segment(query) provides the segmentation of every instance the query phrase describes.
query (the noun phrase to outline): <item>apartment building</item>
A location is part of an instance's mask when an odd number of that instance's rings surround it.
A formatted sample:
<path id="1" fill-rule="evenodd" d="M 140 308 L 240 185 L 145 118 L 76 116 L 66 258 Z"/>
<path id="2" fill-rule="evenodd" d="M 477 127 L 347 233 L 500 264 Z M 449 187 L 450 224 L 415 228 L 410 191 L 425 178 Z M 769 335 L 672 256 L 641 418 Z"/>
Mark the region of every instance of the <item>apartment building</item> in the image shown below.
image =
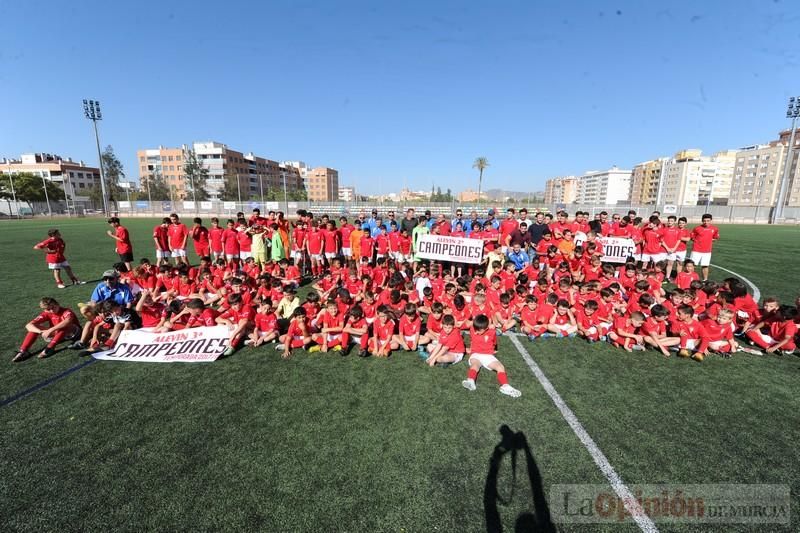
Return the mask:
<path id="1" fill-rule="evenodd" d="M 610 169 L 602 171 L 590 171 L 579 177 L 577 181 L 577 189 L 574 202 L 583 205 L 615 205 L 621 202 L 629 202 L 632 170 L 624 170 L 614 166 Z"/>
<path id="2" fill-rule="evenodd" d="M 557 177 L 546 180 L 544 196 L 544 202 L 550 204 L 570 204 L 574 202 L 577 194 L 578 179 L 574 176 L 568 176 L 566 177 Z"/>
<path id="3" fill-rule="evenodd" d="M 82 161 L 74 161 L 70 158 L 64 158 L 58 155 L 43 153 L 33 153 L 31 154 L 22 154 L 19 159 L 3 158 L 0 162 L 0 174 L 12 174 L 29 173 L 46 179 L 58 185 L 68 196 L 71 203 L 85 203 L 89 201 L 89 189 L 100 184 L 100 175 L 99 168 L 88 166 Z"/>
<path id="4" fill-rule="evenodd" d="M 661 181 L 662 172 L 665 162 L 669 159 L 664 157 L 643 162 L 633 167 L 631 178 L 631 186 L 630 197 L 631 203 L 635 205 L 656 204 L 660 199 L 658 198 Z"/>
<path id="5" fill-rule="evenodd" d="M 713 204 L 726 205 L 729 199 L 732 185 L 737 152 L 731 150 L 719 152 L 711 156 L 703 156 L 700 149 L 686 149 L 678 152 L 664 164 L 662 183 L 662 203 L 667 204 L 683 205 L 687 206 Z"/>

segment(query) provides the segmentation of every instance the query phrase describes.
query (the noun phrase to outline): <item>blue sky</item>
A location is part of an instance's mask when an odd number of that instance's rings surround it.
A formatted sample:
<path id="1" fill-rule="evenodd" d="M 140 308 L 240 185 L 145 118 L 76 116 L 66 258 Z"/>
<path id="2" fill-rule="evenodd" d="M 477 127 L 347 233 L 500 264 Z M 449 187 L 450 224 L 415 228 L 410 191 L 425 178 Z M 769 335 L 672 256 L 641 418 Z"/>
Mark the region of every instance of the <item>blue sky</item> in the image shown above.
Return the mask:
<path id="1" fill-rule="evenodd" d="M 102 102 L 101 142 L 113 145 L 131 177 L 136 177 L 136 149 L 211 139 L 276 160 L 298 159 L 339 169 L 341 184 L 352 184 L 365 193 L 390 192 L 405 184 L 415 189 L 476 187 L 477 178 L 470 164 L 477 155 L 490 158 L 484 188 L 539 191 L 548 177 L 636 163 L 692 146 L 711 152 L 771 140 L 788 124 L 784 117 L 787 96 L 800 93 L 800 3 L 768 0 L 748 2 L 272 2 L 0 2 L 0 96 L 3 106 L 0 134 L 0 156 L 18 156 L 21 152 L 44 151 L 96 162 L 94 141 L 88 121 L 82 118 L 81 99 L 94 97 Z"/>

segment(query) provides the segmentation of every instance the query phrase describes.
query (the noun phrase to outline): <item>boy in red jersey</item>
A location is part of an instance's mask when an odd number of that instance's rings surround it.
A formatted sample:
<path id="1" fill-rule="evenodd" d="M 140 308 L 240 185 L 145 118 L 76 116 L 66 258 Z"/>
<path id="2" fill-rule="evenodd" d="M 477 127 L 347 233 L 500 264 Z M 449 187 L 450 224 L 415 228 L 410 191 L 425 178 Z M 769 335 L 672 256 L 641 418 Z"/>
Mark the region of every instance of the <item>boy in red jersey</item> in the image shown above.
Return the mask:
<path id="1" fill-rule="evenodd" d="M 476 390 L 476 380 L 481 367 L 497 372 L 497 378 L 500 385 L 500 392 L 511 397 L 521 397 L 521 392 L 513 387 L 508 382 L 507 375 L 504 367 L 495 356 L 496 346 L 496 334 L 490 327 L 490 322 L 488 316 L 480 315 L 474 318 L 470 333 L 469 366 L 466 380 L 462 381 L 462 386 L 471 391 Z"/>
<path id="2" fill-rule="evenodd" d="M 183 263 L 188 264 L 186 257 L 186 243 L 189 233 L 187 228 L 179 219 L 177 213 L 172 213 L 169 218 L 171 222 L 167 229 L 168 237 L 168 242 L 171 255 L 175 260 L 177 265 Z"/>
<path id="3" fill-rule="evenodd" d="M 681 341 L 681 337 L 668 337 L 666 331 L 669 312 L 663 305 L 657 304 L 650 309 L 651 316 L 647 318 L 641 328 L 641 332 L 644 336 L 644 342 L 660 350 L 665 357 L 670 357 L 669 347 L 678 345 Z"/>
<path id="4" fill-rule="evenodd" d="M 618 312 L 614 319 L 613 329 L 609 332 L 608 337 L 609 341 L 614 345 L 623 347 L 626 351 L 631 352 L 635 350 L 644 351 L 644 335 L 637 333 L 645 322 L 645 315 L 638 311 L 634 311 L 628 316 L 624 313 L 624 308 L 622 312 Z"/>
<path id="5" fill-rule="evenodd" d="M 278 320 L 273 308 L 272 301 L 265 297 L 258 306 L 254 321 L 254 328 L 249 338 L 244 344 L 251 344 L 256 347 L 268 342 L 276 340 L 278 336 Z"/>
<path id="6" fill-rule="evenodd" d="M 596 300 L 588 300 L 583 307 L 575 310 L 575 317 L 577 329 L 577 333 L 585 338 L 591 343 L 601 340 L 601 336 L 605 341 L 605 332 L 601 331 L 598 311 L 599 306 Z"/>
<path id="7" fill-rule="evenodd" d="M 578 329 L 576 320 L 571 308 L 569 301 L 563 299 L 559 299 L 555 307 L 555 311 L 550 319 L 547 328 L 548 332 L 559 337 L 574 337 L 577 333 Z"/>
<path id="8" fill-rule="evenodd" d="M 691 239 L 693 243 L 691 258 L 693 262 L 701 267 L 703 281 L 707 281 L 709 274 L 709 268 L 712 252 L 713 242 L 720 238 L 719 232 L 717 227 L 711 224 L 712 218 L 712 214 L 703 214 L 701 221 L 701 225 L 694 228 L 691 233 Z"/>
<path id="9" fill-rule="evenodd" d="M 741 350 L 733 335 L 733 329 L 731 325 L 734 315 L 732 311 L 725 309 L 719 309 L 716 319 L 707 318 L 701 322 L 704 330 L 704 334 L 701 345 L 695 355 L 705 356 L 712 352 L 721 354 L 725 357 L 730 357 L 730 353 Z"/>
<path id="10" fill-rule="evenodd" d="M 328 222 L 324 231 L 323 240 L 324 238 L 324 251 L 325 257 L 329 265 L 331 264 L 338 254 L 340 244 L 339 237 L 339 232 L 334 227 L 334 222 Z"/>
<path id="11" fill-rule="evenodd" d="M 342 330 L 342 343 L 344 350 L 340 353 L 344 356 L 348 355 L 353 344 L 358 344 L 361 350 L 366 350 L 368 342 L 368 335 L 369 325 L 364 315 L 364 311 L 360 305 L 356 304 L 349 311 Z"/>
<path id="12" fill-rule="evenodd" d="M 291 351 L 296 348 L 301 348 L 307 346 L 313 342 L 310 331 L 306 310 L 304 307 L 296 307 L 292 313 L 286 334 L 280 336 L 279 341 L 281 344 L 276 345 L 276 349 L 282 351 L 282 359 L 288 359 L 291 355 Z"/>
<path id="13" fill-rule="evenodd" d="M 216 320 L 220 313 L 213 309 L 206 307 L 202 299 L 198 298 L 194 298 L 187 301 L 183 310 L 180 314 L 188 314 L 184 327 L 186 329 L 201 327 L 212 327 L 216 325 Z M 173 321 L 177 319 L 179 315 L 173 318 Z"/>
<path id="14" fill-rule="evenodd" d="M 373 332 L 368 344 L 368 350 L 362 350 L 359 355 L 365 357 L 371 353 L 377 357 L 388 358 L 392 350 L 399 349 L 399 345 L 393 340 L 395 323 L 390 317 L 390 310 L 384 305 L 380 305 L 377 310 L 377 318 L 372 325 Z"/>
<path id="15" fill-rule="evenodd" d="M 511 298 L 508 292 L 500 294 L 499 301 L 499 305 L 495 307 L 492 307 L 494 322 L 498 334 L 505 334 L 517 325 L 517 320 L 515 316 L 513 307 L 511 305 Z"/>
<path id="16" fill-rule="evenodd" d="M 78 285 L 83 284 L 74 274 L 64 254 L 65 248 L 65 243 L 58 229 L 50 229 L 48 232 L 48 238 L 36 244 L 33 249 L 38 250 L 42 250 L 46 252 L 46 260 L 49 269 L 53 271 L 55 281 L 59 289 L 66 288 L 61 277 L 61 269 L 65 270 L 73 285 Z"/>
<path id="17" fill-rule="evenodd" d="M 211 218 L 212 226 L 208 231 L 209 235 L 210 249 L 212 257 L 215 262 L 219 259 L 224 257 L 224 249 L 222 236 L 224 232 L 224 228 L 220 227 L 218 218 L 216 217 Z"/>
<path id="18" fill-rule="evenodd" d="M 229 341 L 229 346 L 223 353 L 224 356 L 229 356 L 233 354 L 236 349 L 240 347 L 243 342 L 252 329 L 254 324 L 254 318 L 255 312 L 251 306 L 243 303 L 242 294 L 238 293 L 231 293 L 227 298 L 228 309 L 218 316 L 216 320 L 217 324 L 229 326 L 230 330 Z"/>
<path id="19" fill-rule="evenodd" d="M 440 364 L 455 364 L 462 360 L 465 350 L 463 338 L 460 331 L 455 328 L 455 320 L 450 314 L 441 318 L 441 331 L 436 341 L 432 342 L 428 347 L 429 355 L 425 361 L 430 367 Z"/>
<path id="20" fill-rule="evenodd" d="M 222 240 L 225 258 L 229 265 L 234 265 L 239 262 L 240 246 L 238 238 L 238 233 L 235 228 L 235 222 L 231 219 L 227 219 L 226 228 L 223 232 L 222 236 Z"/>
<path id="21" fill-rule="evenodd" d="M 317 225 L 312 223 L 306 235 L 306 248 L 310 258 L 311 270 L 313 276 L 318 276 L 322 275 L 324 268 L 323 260 L 324 240 L 324 234 Z"/>
<path id="22" fill-rule="evenodd" d="M 689 259 L 683 263 L 683 270 L 677 274 L 675 282 L 678 288 L 685 290 L 689 289 L 693 281 L 699 281 L 699 276 L 695 271 L 695 264 L 693 260 Z"/>
<path id="23" fill-rule="evenodd" d="M 108 223 L 113 229 L 107 231 L 107 235 L 116 241 L 115 246 L 115 250 L 119 257 L 121 262 L 124 262 L 128 271 L 132 270 L 131 264 L 133 260 L 133 250 L 128 230 L 122 226 L 118 217 L 112 217 L 108 219 Z"/>
<path id="24" fill-rule="evenodd" d="M 320 328 L 320 333 L 312 336 L 312 340 L 317 344 L 309 349 L 309 353 L 313 353 L 320 352 L 327 353 L 329 349 L 340 352 L 343 348 L 342 343 L 342 335 L 345 319 L 345 314 L 339 312 L 338 306 L 336 300 L 332 298 L 326 301 L 325 310 L 318 315 L 316 323 L 317 327 Z"/>
<path id="25" fill-rule="evenodd" d="M 202 219 L 198 217 L 193 219 L 193 226 L 191 234 L 194 248 L 198 258 L 209 256 L 210 250 L 210 232 L 202 223 Z"/>
<path id="26" fill-rule="evenodd" d="M 163 264 L 169 264 L 169 259 L 171 255 L 169 244 L 169 238 L 168 229 L 170 225 L 170 218 L 166 217 L 162 219 L 160 224 L 154 227 L 153 232 L 153 240 L 155 245 L 156 257 L 156 266 L 160 266 Z"/>
<path id="27" fill-rule="evenodd" d="M 306 242 L 307 228 L 305 223 L 300 220 L 292 231 L 292 246 L 291 257 L 302 273 L 305 269 L 305 255 L 307 247 Z"/>
<path id="28" fill-rule="evenodd" d="M 355 228 L 352 224 L 349 224 L 346 217 L 342 216 L 340 219 L 340 226 L 338 230 L 341 247 L 341 251 L 346 265 L 351 267 L 353 258 L 353 252 L 351 246 L 351 241 L 350 237 Z"/>
<path id="29" fill-rule="evenodd" d="M 422 324 L 421 319 L 417 311 L 417 305 L 413 303 L 409 303 L 405 305 L 403 316 L 399 319 L 399 330 L 398 334 L 394 335 L 394 342 L 407 351 L 414 351 L 418 349 L 421 332 L 421 328 Z"/>
<path id="30" fill-rule="evenodd" d="M 39 306 L 42 311 L 38 316 L 26 324 L 27 333 L 18 351 L 13 357 L 12 362 L 20 362 L 31 356 L 30 349 L 40 336 L 48 343 L 37 357 L 41 359 L 55 354 L 55 348 L 60 342 L 77 338 L 81 331 L 77 317 L 72 310 L 62 307 L 55 299 L 46 297 L 40 300 Z"/>
<path id="31" fill-rule="evenodd" d="M 782 311 L 778 310 L 773 312 L 765 304 L 764 316 L 760 322 L 752 327 L 746 334 L 749 340 L 769 354 L 777 352 L 782 355 L 792 354 L 796 348 L 795 339 L 798 329 L 795 319 L 798 315 L 796 308 L 787 308 Z"/>
<path id="32" fill-rule="evenodd" d="M 702 325 L 699 321 L 694 318 L 694 310 L 691 306 L 683 304 L 677 308 L 677 320 L 671 323 L 670 328 L 672 334 L 680 338 L 678 356 L 684 358 L 692 356 L 695 360 L 702 361 L 702 350 L 700 349 L 702 341 L 706 334 Z"/>
<path id="33" fill-rule="evenodd" d="M 538 304 L 538 298 L 532 294 L 525 297 L 525 304 L 520 311 L 521 331 L 528 336 L 529 340 L 533 341 L 543 333 L 547 331 L 546 324 L 549 322 L 550 316 L 544 316 Z"/>
<path id="34" fill-rule="evenodd" d="M 420 336 L 419 343 L 420 347 L 418 350 L 421 354 L 425 353 L 422 347 L 423 345 L 433 343 L 437 341 L 442 331 L 442 323 L 444 316 L 444 306 L 439 302 L 433 302 L 430 307 L 430 314 L 428 314 L 426 321 L 426 330 L 425 334 Z"/>

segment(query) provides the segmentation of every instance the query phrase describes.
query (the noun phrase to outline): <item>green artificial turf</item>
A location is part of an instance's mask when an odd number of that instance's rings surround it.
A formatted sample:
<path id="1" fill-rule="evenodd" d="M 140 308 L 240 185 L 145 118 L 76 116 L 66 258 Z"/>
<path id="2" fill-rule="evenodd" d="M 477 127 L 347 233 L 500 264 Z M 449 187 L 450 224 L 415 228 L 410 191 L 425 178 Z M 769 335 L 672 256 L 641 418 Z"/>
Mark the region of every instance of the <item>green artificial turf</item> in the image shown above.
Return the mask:
<path id="1" fill-rule="evenodd" d="M 211 364 L 144 364 L 98 361 L 0 410 L 0 527 L 4 531 L 80 530 L 373 531 L 484 531 L 497 520 L 505 531 L 530 529 L 531 517 L 546 518 L 542 497 L 555 484 L 603 484 L 607 481 L 508 339 L 502 339 L 498 355 L 523 396 L 516 400 L 498 394 L 495 377 L 484 371 L 473 394 L 463 389 L 464 363 L 445 369 L 424 367 L 415 354 L 397 353 L 388 361 L 327 354 L 298 355 L 285 362 L 271 348 L 247 349 Z M 570 339 L 522 342 L 626 483 L 783 483 L 792 486 L 792 513 L 798 517 L 800 404 L 797 393 L 800 358 L 737 356 L 729 360 L 710 358 L 703 363 L 664 358 L 652 352 L 630 354 L 602 345 Z M 16 365 L 8 363 L 41 296 L 52 295 L 68 306 L 87 299 L 94 284 L 56 290 L 41 253 L 31 250 L 53 221 L 0 222 L 0 291 L 3 303 L 0 319 L 0 399 L 9 397 L 83 361 L 72 351 Z M 713 261 L 751 279 L 765 294 L 792 301 L 799 291 L 792 264 L 800 252 L 800 231 L 797 227 L 723 226 Z M 116 259 L 104 222 L 95 219 L 58 220 L 67 244 L 67 256 L 80 277 L 94 279 Z M 128 220 L 136 257 L 152 256 L 152 220 Z M 498 449 L 503 425 L 523 434 L 531 454 L 528 462 L 519 437 L 514 475 L 510 453 Z M 620 530 L 617 525 L 554 524 L 560 530 Z M 696 530 L 690 526 L 665 524 L 660 530 Z M 714 271 L 719 280 L 730 274 Z"/>

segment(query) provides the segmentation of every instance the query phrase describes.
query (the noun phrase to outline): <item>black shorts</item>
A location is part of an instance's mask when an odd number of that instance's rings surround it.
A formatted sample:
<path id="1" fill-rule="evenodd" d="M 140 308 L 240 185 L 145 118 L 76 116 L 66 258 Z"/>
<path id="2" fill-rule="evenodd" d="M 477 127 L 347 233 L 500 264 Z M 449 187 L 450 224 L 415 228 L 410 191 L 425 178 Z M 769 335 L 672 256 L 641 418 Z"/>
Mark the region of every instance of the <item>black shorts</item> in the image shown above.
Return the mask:
<path id="1" fill-rule="evenodd" d="M 119 257 L 121 262 L 133 262 L 133 256 L 132 252 L 128 252 L 126 253 L 122 253 L 118 254 Z"/>

